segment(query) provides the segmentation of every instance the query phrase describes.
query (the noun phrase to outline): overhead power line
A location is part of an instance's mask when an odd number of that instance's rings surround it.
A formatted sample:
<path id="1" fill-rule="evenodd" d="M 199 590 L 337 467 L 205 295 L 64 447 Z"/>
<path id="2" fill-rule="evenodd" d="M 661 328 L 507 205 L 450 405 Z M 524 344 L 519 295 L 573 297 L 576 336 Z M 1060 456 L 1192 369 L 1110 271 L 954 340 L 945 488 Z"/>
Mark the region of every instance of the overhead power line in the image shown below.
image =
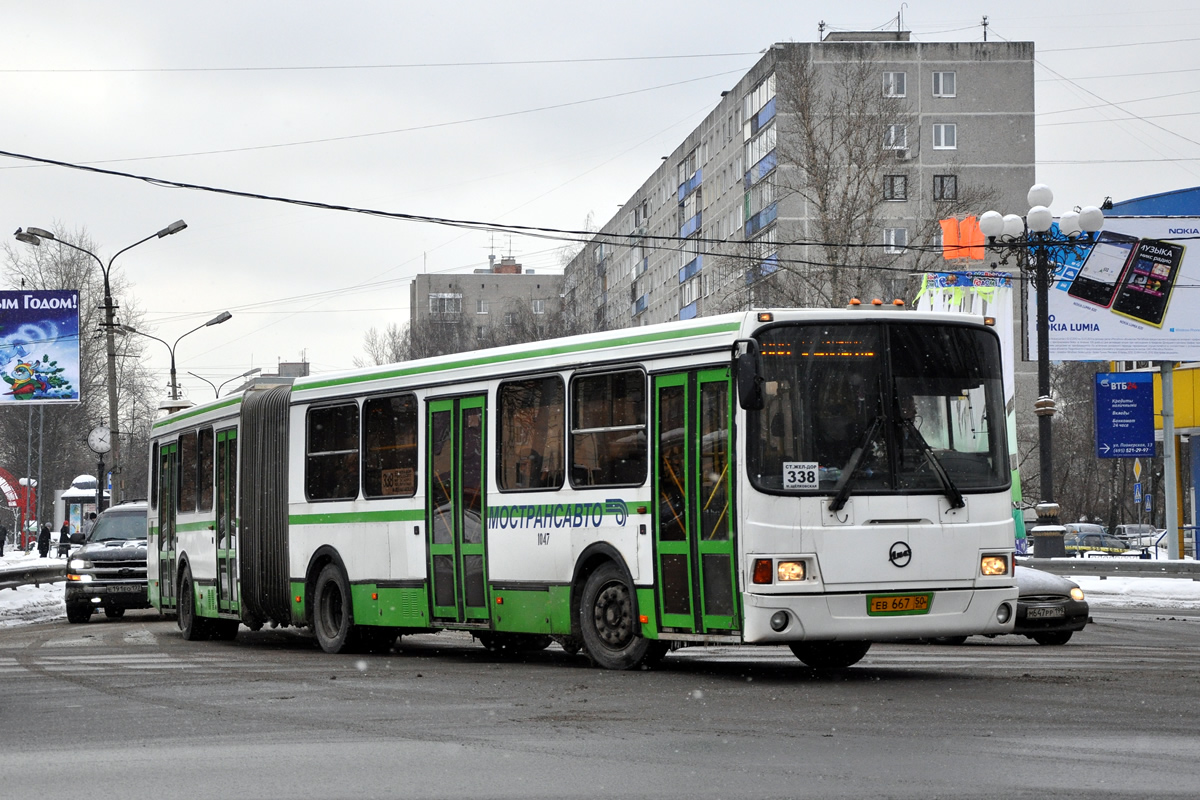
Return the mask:
<path id="1" fill-rule="evenodd" d="M 33 73 L 44 74 L 67 73 L 175 73 L 341 71 L 482 67 L 606 63 L 650 61 L 685 60 L 754 56 L 761 55 L 759 51 L 740 52 L 640 56 L 502 60 L 444 62 L 416 62 L 385 64 L 250 66 L 216 67 L 115 68 L 64 68 L 0 69 L 0 73 Z"/>

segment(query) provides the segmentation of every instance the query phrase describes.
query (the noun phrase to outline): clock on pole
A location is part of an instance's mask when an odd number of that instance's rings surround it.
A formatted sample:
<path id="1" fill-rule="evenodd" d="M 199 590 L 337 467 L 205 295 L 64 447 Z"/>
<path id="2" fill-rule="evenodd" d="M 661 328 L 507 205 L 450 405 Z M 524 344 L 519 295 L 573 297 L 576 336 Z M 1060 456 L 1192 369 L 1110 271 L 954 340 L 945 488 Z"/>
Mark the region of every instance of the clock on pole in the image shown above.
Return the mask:
<path id="1" fill-rule="evenodd" d="M 109 452 L 111 448 L 111 431 L 108 427 L 100 425 L 94 428 L 90 431 L 87 438 L 87 442 L 90 449 L 99 454 L 103 454 Z"/>

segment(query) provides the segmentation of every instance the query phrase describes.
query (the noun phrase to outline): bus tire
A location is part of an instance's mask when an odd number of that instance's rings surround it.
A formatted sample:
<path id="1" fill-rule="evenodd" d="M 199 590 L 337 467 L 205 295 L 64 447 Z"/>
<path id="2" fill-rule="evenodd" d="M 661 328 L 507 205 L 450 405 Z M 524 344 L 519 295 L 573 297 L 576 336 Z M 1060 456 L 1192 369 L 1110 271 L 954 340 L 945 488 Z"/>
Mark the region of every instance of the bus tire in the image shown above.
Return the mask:
<path id="1" fill-rule="evenodd" d="M 855 664 L 862 659 L 870 648 L 870 642 L 856 641 L 819 641 L 817 642 L 793 642 L 789 646 L 794 655 L 806 665 L 814 669 L 823 671 L 845 669 Z"/>
<path id="2" fill-rule="evenodd" d="M 193 584 L 190 568 L 185 568 L 179 584 L 177 623 L 184 639 L 190 641 L 201 641 L 209 638 L 210 630 L 206 620 L 199 617 L 196 612 Z"/>
<path id="3" fill-rule="evenodd" d="M 584 647 L 593 663 L 606 669 L 625 670 L 639 666 L 649 656 L 652 646 L 651 641 L 640 636 L 637 631 L 637 621 L 634 615 L 633 592 L 620 569 L 612 561 L 602 565 L 589 575 L 584 585 L 580 606 L 580 627 Z"/>
<path id="4" fill-rule="evenodd" d="M 353 617 L 349 581 L 338 564 L 330 563 L 324 566 L 318 575 L 314 589 L 313 627 L 319 644 L 326 653 L 335 654 L 350 652 L 354 649 L 356 634 Z"/>

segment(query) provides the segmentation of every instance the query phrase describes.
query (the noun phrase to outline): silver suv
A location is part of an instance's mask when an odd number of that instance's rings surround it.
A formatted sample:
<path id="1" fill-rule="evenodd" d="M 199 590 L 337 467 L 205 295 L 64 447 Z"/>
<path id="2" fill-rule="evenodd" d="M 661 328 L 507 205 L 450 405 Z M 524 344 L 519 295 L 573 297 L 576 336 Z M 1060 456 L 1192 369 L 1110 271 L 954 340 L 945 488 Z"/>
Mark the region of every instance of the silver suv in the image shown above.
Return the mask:
<path id="1" fill-rule="evenodd" d="M 72 554 L 67 567 L 65 589 L 66 612 L 69 623 L 83 623 L 89 620 L 94 610 L 102 607 L 108 618 L 120 618 L 128 608 L 150 608 L 147 587 L 147 503 L 131 502 L 109 508 L 100 514 L 82 546 Z"/>

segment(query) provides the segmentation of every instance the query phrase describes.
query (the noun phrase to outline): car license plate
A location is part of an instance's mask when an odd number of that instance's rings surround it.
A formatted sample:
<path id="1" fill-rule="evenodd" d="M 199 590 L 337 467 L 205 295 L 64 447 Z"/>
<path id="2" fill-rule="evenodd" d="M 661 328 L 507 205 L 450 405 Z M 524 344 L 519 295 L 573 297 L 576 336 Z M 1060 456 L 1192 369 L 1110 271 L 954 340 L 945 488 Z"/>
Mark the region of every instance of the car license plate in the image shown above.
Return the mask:
<path id="1" fill-rule="evenodd" d="M 867 611 L 869 616 L 912 615 L 928 614 L 933 594 L 931 593 L 919 594 L 873 595 L 867 595 Z"/>
<path id="2" fill-rule="evenodd" d="M 1060 607 L 1029 607 L 1026 612 L 1026 618 L 1060 618 L 1065 616 L 1065 610 Z"/>
<path id="3" fill-rule="evenodd" d="M 111 593 L 130 593 L 145 592 L 147 588 L 137 585 L 116 585 L 108 587 L 108 591 Z"/>

